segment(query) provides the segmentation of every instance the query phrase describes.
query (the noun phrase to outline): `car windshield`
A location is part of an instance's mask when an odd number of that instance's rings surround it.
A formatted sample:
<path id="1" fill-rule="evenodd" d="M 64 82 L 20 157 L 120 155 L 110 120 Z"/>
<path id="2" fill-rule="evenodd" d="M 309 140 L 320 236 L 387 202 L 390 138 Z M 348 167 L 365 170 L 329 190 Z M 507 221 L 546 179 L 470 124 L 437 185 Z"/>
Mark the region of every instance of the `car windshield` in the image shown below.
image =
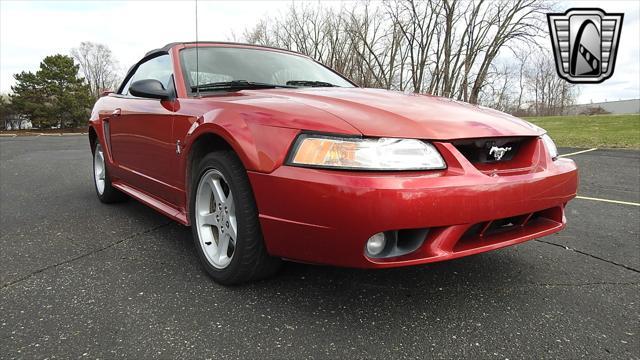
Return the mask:
<path id="1" fill-rule="evenodd" d="M 198 53 L 196 57 L 196 48 L 188 48 L 181 51 L 181 57 L 184 74 L 188 82 L 188 90 L 195 89 L 198 83 L 202 92 L 212 89 L 205 84 L 243 81 L 252 83 L 271 84 L 286 87 L 322 87 L 326 86 L 353 87 L 351 83 L 339 75 L 319 64 L 305 57 L 276 51 L 243 48 L 221 47 L 199 47 Z M 199 63 L 196 67 L 196 58 Z"/>

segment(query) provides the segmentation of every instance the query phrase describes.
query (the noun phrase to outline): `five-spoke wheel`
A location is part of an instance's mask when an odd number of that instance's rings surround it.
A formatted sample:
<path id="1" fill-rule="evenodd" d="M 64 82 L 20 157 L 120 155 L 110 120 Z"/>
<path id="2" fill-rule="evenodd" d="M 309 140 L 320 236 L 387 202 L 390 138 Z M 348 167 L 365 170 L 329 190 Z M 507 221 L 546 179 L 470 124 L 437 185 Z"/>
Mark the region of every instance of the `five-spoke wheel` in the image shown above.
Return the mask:
<path id="1" fill-rule="evenodd" d="M 219 170 L 209 169 L 201 178 L 197 190 L 195 209 L 196 213 L 196 226 L 200 243 L 209 262 L 218 269 L 222 269 L 228 266 L 235 252 L 237 236 L 237 221 L 233 194 L 226 179 Z"/>
<path id="2" fill-rule="evenodd" d="M 198 165 L 193 170 L 190 197 L 190 219 L 199 256 L 206 271 L 218 282 L 224 284 L 236 284 L 270 276 L 278 269 L 281 260 L 269 255 L 265 246 L 258 218 L 258 213 L 250 183 L 245 168 L 236 154 L 229 151 L 217 151 L 208 154 L 198 161 Z"/>

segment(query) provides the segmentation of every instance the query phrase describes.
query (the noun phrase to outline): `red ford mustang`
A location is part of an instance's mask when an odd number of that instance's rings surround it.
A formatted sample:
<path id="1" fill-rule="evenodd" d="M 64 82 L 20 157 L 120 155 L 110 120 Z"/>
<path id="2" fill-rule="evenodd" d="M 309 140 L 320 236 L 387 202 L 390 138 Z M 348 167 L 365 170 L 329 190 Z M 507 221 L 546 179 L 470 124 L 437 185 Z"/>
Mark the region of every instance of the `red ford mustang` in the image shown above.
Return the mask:
<path id="1" fill-rule="evenodd" d="M 440 97 L 360 88 L 339 74 L 305 56 L 278 49 L 227 43 L 174 43 L 150 52 L 131 69 L 117 92 L 99 98 L 92 113 L 89 132 L 97 196 L 105 204 L 132 197 L 192 229 L 198 253 L 207 272 L 219 283 L 232 284 L 273 275 L 282 258 L 303 262 L 365 268 L 399 267 L 451 259 L 496 249 L 558 232 L 565 226 L 564 207 L 575 196 L 579 177 L 573 160 L 559 158 L 554 143 L 541 128 L 501 112 Z"/>

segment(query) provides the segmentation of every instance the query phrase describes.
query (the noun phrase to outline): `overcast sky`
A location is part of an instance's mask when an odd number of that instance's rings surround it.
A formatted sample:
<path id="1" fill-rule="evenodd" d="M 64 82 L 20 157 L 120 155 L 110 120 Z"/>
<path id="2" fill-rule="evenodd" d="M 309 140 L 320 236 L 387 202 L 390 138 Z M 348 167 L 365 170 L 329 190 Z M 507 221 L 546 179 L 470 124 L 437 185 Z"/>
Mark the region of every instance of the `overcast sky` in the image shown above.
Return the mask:
<path id="1" fill-rule="evenodd" d="M 45 56 L 57 53 L 69 54 L 71 48 L 76 47 L 83 41 L 103 43 L 110 47 L 124 70 L 128 68 L 148 51 L 174 41 L 192 41 L 195 37 L 194 24 L 195 10 L 194 1 L 62 1 L 22 1 L 0 0 L 0 92 L 7 93 L 14 82 L 12 75 L 24 70 L 35 71 Z M 601 1 L 559 2 L 559 9 L 564 10 L 571 7 L 602 7 L 605 12 L 625 12 L 620 47 L 613 77 L 601 84 L 581 86 L 579 103 L 636 98 L 640 98 L 640 14 L 640 1 Z M 239 35 L 263 16 L 274 16 L 283 11 L 290 5 L 290 1 L 209 1 L 199 0 L 199 36 L 201 40 L 230 40 L 234 33 Z M 339 6 L 339 2 L 323 2 L 332 6 Z"/>

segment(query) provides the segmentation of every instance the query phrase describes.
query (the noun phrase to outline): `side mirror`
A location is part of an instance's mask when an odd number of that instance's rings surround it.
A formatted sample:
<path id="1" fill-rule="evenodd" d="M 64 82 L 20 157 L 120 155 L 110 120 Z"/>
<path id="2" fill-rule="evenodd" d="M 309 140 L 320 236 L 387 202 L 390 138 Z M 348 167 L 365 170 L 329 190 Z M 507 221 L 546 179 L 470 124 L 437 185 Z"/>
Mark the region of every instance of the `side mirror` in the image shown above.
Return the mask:
<path id="1" fill-rule="evenodd" d="M 144 79 L 132 83 L 129 88 L 129 93 L 134 96 L 138 97 L 151 98 L 165 100 L 172 98 L 170 92 L 164 88 L 163 84 L 159 81 L 154 79 Z"/>

